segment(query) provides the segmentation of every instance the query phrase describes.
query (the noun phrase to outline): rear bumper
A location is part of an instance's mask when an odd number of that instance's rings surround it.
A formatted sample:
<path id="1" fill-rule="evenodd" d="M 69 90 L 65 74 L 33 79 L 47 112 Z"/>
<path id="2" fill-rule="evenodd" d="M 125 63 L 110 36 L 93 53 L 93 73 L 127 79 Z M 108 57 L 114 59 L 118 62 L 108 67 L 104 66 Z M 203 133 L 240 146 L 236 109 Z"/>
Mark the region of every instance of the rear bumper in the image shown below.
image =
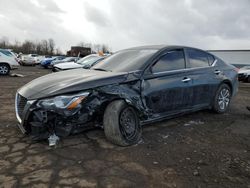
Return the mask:
<path id="1" fill-rule="evenodd" d="M 34 61 L 22 61 L 22 64 L 27 65 L 35 65 L 38 64 Z"/>

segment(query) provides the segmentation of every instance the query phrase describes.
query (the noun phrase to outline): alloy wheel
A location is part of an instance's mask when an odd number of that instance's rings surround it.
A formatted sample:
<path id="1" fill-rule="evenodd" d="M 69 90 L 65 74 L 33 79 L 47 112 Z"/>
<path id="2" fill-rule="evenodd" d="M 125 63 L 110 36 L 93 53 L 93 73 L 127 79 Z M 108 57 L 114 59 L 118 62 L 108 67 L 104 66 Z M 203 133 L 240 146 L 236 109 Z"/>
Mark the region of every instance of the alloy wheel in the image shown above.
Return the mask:
<path id="1" fill-rule="evenodd" d="M 7 66 L 5 65 L 0 65 L 0 74 L 4 74 L 3 75 L 7 74 L 9 70 Z"/>
<path id="2" fill-rule="evenodd" d="M 230 100 L 230 92 L 227 88 L 223 88 L 220 92 L 219 94 L 218 101 L 219 108 L 222 110 L 224 110 L 228 107 Z"/>

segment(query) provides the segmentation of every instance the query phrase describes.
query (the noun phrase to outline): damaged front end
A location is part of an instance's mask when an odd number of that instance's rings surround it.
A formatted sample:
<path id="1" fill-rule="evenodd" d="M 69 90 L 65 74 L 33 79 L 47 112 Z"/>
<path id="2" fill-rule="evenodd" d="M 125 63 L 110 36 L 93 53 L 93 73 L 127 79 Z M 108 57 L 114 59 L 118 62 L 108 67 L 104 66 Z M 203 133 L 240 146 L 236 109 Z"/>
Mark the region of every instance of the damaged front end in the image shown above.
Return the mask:
<path id="1" fill-rule="evenodd" d="M 31 136 L 33 140 L 37 140 L 48 139 L 53 141 L 56 136 L 63 137 L 67 136 L 72 133 L 80 132 L 88 128 L 93 125 L 93 117 L 95 110 L 100 105 L 99 100 L 95 97 L 93 97 L 93 93 L 88 92 L 84 92 L 71 95 L 63 95 L 45 99 L 38 100 L 34 100 L 30 101 L 25 98 L 17 93 L 16 98 L 16 115 L 19 122 L 19 128 L 21 128 L 22 132 L 27 134 Z"/>
<path id="2" fill-rule="evenodd" d="M 83 92 L 79 93 L 63 95 L 47 98 L 35 100 L 28 100 L 17 92 L 16 98 L 16 115 L 19 122 L 19 127 L 23 133 L 30 135 L 33 140 L 41 140 L 48 139 L 50 144 L 54 146 L 59 139 L 59 137 L 65 137 L 69 135 L 81 132 L 92 127 L 102 127 L 103 115 L 106 107 L 112 100 L 123 99 L 130 105 L 134 106 L 139 113 L 139 115 L 142 119 L 146 118 L 149 112 L 143 105 L 140 97 L 139 82 L 136 83 L 123 85 L 117 84 L 103 86 Z"/>

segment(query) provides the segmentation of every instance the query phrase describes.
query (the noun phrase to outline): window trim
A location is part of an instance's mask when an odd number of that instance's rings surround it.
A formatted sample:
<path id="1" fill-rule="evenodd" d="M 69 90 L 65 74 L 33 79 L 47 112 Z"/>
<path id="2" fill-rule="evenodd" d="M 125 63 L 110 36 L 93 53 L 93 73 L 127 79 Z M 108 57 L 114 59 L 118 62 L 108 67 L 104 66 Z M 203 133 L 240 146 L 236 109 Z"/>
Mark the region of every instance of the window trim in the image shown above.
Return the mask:
<path id="1" fill-rule="evenodd" d="M 215 62 L 216 59 L 217 60 L 215 56 L 209 53 L 207 53 L 207 55 L 213 57 L 214 61 L 210 64 L 212 65 L 209 64 L 209 66 L 212 66 Z M 209 62 L 209 57 L 208 59 L 208 64 Z M 216 61 L 216 62 L 217 62 L 218 61 Z"/>
<path id="2" fill-rule="evenodd" d="M 168 74 L 174 73 L 178 73 L 184 71 L 188 72 L 189 71 L 201 69 L 205 69 L 213 67 L 215 67 L 218 60 L 216 59 L 215 59 L 211 66 L 205 67 L 199 67 L 189 68 L 174 70 L 168 71 L 164 71 L 155 73 L 151 73 L 154 75 L 163 74 L 169 73 Z"/>
<path id="3" fill-rule="evenodd" d="M 187 64 L 186 69 L 196 69 L 207 68 L 212 67 L 212 66 L 215 62 L 217 60 L 215 56 L 212 57 L 214 57 L 214 61 L 210 66 L 208 56 L 206 57 L 208 66 L 204 67 L 191 67 L 190 59 L 188 54 L 187 50 L 194 50 L 202 52 L 208 55 L 211 55 L 206 52 L 202 50 L 193 48 L 186 48 L 184 49 L 187 60 Z"/>
<path id="4" fill-rule="evenodd" d="M 148 65 L 143 71 L 142 78 L 144 79 L 154 77 L 160 76 L 164 76 L 164 74 L 175 74 L 192 71 L 192 70 L 205 69 L 213 67 L 215 67 L 217 63 L 218 59 L 217 60 L 216 56 L 212 56 L 214 57 L 214 62 L 210 65 L 207 67 L 195 67 L 193 68 L 189 67 L 188 68 L 189 62 L 188 56 L 186 50 L 187 48 L 183 47 L 185 48 L 178 48 L 168 49 L 152 60 L 151 61 Z M 154 73 L 151 70 L 151 68 L 159 59 L 160 58 L 168 52 L 170 51 L 174 51 L 175 50 L 182 50 L 184 54 L 185 62 L 185 67 L 184 69 L 172 70 L 165 71 Z M 192 49 L 194 48 L 190 48 L 188 49 Z"/>
<path id="5" fill-rule="evenodd" d="M 176 71 L 178 72 L 180 70 L 185 70 L 187 66 L 185 53 L 183 48 L 177 48 L 175 49 L 170 49 L 165 52 L 164 52 L 160 55 L 154 60 L 153 59 L 153 63 L 149 66 L 149 70 L 151 74 L 155 75 L 169 72 L 176 72 Z M 184 69 L 169 70 L 157 72 L 153 72 L 152 69 L 155 64 L 164 56 L 170 53 L 170 52 L 174 52 L 172 51 L 182 51 L 184 59 Z"/>

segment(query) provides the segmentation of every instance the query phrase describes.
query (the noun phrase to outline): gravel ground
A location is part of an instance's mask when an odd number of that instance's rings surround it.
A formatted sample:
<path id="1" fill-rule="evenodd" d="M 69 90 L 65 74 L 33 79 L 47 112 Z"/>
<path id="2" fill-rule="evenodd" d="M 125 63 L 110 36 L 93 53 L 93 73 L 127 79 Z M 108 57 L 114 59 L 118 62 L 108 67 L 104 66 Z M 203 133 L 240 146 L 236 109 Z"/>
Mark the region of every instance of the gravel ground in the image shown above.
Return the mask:
<path id="1" fill-rule="evenodd" d="M 38 67 L 21 67 L 13 72 L 22 74 L 26 77 L 16 77 L 4 76 L 0 77 L 0 187 L 116 187 L 193 187 L 250 187 L 250 112 L 246 110 L 245 106 L 250 103 L 250 84 L 240 84 L 239 93 L 234 99 L 228 113 L 221 115 L 215 114 L 209 111 L 203 111 L 194 113 L 177 118 L 145 126 L 143 130 L 143 138 L 139 144 L 131 147 L 118 147 L 106 141 L 103 131 L 98 129 L 71 136 L 60 141 L 56 148 L 49 148 L 47 142 L 33 142 L 18 130 L 14 110 L 14 97 L 17 89 L 33 79 L 51 72 Z"/>

